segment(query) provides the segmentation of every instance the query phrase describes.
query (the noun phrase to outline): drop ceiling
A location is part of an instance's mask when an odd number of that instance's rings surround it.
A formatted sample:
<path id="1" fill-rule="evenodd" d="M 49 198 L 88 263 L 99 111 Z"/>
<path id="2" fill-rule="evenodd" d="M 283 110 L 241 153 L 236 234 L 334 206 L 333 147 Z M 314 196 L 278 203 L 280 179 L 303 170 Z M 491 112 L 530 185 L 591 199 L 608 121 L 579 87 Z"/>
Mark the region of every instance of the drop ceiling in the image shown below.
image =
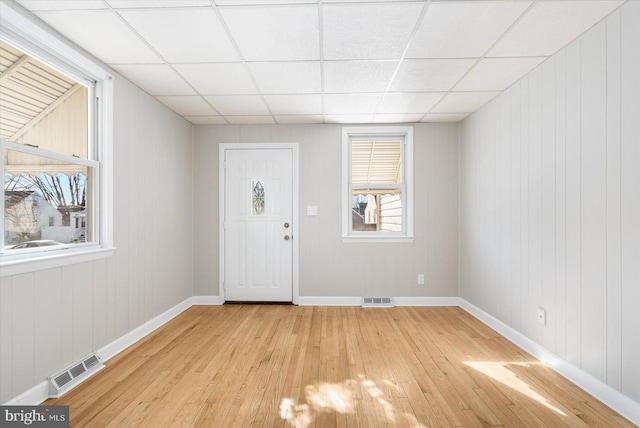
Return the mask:
<path id="1" fill-rule="evenodd" d="M 623 4 L 623 0 L 460 1 L 456 0 L 373 1 L 343 0 L 18 0 L 19 4 L 107 64 L 193 124 L 338 123 L 459 122 Z"/>

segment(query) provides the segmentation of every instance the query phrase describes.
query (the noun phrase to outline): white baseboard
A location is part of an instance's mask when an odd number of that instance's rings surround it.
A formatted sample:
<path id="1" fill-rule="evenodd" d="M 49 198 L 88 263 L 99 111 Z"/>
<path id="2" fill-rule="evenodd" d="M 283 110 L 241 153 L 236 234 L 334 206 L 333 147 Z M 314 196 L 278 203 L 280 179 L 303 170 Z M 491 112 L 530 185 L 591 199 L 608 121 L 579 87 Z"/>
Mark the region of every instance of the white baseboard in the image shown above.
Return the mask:
<path id="1" fill-rule="evenodd" d="M 396 306 L 460 306 L 460 297 L 393 297 L 393 304 Z"/>
<path id="2" fill-rule="evenodd" d="M 298 302 L 299 306 L 362 306 L 362 297 L 354 297 L 316 296 L 300 296 Z"/>
<path id="3" fill-rule="evenodd" d="M 38 405 L 44 401 L 49 398 L 49 384 L 47 380 L 41 382 L 28 390 L 15 397 L 3 404 L 4 405 L 19 405 L 23 406 Z"/>
<path id="4" fill-rule="evenodd" d="M 223 303 L 221 301 L 219 296 L 194 296 L 190 299 L 192 299 L 192 305 L 222 305 Z"/>
<path id="5" fill-rule="evenodd" d="M 180 314 L 193 305 L 192 301 L 194 297 L 191 297 L 173 307 L 110 343 L 99 349 L 97 353 L 104 363 L 111 358 L 124 350 Z"/>
<path id="6" fill-rule="evenodd" d="M 566 378 L 635 424 L 640 426 L 640 404 L 632 400 L 613 388 L 550 351 L 531 339 L 460 297 L 460 307 L 490 327 L 522 349 L 529 353 Z"/>

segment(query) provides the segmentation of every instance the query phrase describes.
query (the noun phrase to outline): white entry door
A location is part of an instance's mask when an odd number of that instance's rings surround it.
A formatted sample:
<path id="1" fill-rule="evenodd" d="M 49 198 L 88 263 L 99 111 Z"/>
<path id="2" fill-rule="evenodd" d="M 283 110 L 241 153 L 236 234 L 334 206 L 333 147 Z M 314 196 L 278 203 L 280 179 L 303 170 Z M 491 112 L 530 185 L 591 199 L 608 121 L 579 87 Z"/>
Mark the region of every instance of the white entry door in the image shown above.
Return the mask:
<path id="1" fill-rule="evenodd" d="M 292 302 L 293 294 L 293 230 L 293 149 L 230 149 L 224 150 L 224 250 L 224 285 L 226 301 Z"/>

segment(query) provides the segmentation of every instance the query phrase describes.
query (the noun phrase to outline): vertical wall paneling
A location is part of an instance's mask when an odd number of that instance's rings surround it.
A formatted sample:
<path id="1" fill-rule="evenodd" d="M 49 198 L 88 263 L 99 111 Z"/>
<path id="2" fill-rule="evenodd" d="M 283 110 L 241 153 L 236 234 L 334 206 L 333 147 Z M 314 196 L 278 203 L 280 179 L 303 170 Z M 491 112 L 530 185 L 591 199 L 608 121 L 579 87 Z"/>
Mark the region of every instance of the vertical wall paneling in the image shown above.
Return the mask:
<path id="1" fill-rule="evenodd" d="M 61 276 L 61 297 L 65 310 L 59 312 L 62 326 L 61 331 L 65 333 L 57 337 L 61 344 L 62 354 L 61 358 L 63 363 L 60 370 L 73 362 L 73 336 L 72 332 L 73 328 L 74 313 L 73 308 L 74 304 L 73 293 L 73 265 L 62 266 L 60 274 Z"/>
<path id="2" fill-rule="evenodd" d="M 554 58 L 556 72 L 555 87 L 556 91 L 555 104 L 556 119 L 555 124 L 555 164 L 556 168 L 555 177 L 555 253 L 555 271 L 556 275 L 554 288 L 555 296 L 555 311 L 553 315 L 556 341 L 554 348 L 556 353 L 563 358 L 566 358 L 566 259 L 566 66 L 566 51 L 561 51 Z"/>
<path id="3" fill-rule="evenodd" d="M 34 277 L 32 273 L 13 276 L 11 296 L 12 300 L 12 342 L 8 345 L 12 350 L 12 396 L 17 395 L 32 386 L 34 382 L 35 346 L 34 338 L 35 334 L 34 289 Z"/>
<path id="4" fill-rule="evenodd" d="M 510 126 L 509 145 L 511 152 L 511 176 L 509 180 L 510 184 L 511 216 L 511 275 L 509 283 L 512 289 L 512 299 L 509 305 L 512 311 L 511 324 L 516 330 L 522 330 L 519 302 L 523 301 L 522 262 L 521 253 L 522 249 L 521 238 L 521 192 L 522 182 L 521 163 L 522 155 L 521 132 L 521 92 L 517 83 L 513 90 L 505 95 L 510 97 L 511 116 L 509 120 Z"/>
<path id="5" fill-rule="evenodd" d="M 93 308 L 93 291 L 92 282 L 93 278 L 92 263 L 82 263 L 73 266 L 73 277 L 72 281 L 73 287 L 73 318 L 72 339 L 73 361 L 75 361 L 90 353 L 93 348 L 93 318 L 92 314 Z"/>
<path id="6" fill-rule="evenodd" d="M 574 365 L 581 366 L 581 229 L 581 130 L 580 126 L 581 106 L 580 96 L 581 58 L 581 40 L 577 40 L 566 48 L 566 131 L 566 271 L 566 347 L 567 351 L 566 359 Z"/>
<path id="7" fill-rule="evenodd" d="M 640 300 L 640 143 L 640 122 L 639 118 L 640 104 L 640 33 L 640 2 L 627 2 L 621 12 L 621 169 L 621 249 L 622 271 L 621 311 L 622 319 L 622 391 L 640 402 L 640 371 L 637 366 L 640 359 L 640 335 L 637 330 L 640 325 L 640 312 L 637 307 Z"/>
<path id="8" fill-rule="evenodd" d="M 604 382 L 606 375 L 606 298 L 606 122 L 606 27 L 604 21 L 583 35 L 581 43 L 581 180 L 581 278 L 581 324 L 582 368 Z"/>
<path id="9" fill-rule="evenodd" d="M 540 305 L 546 310 L 546 325 L 541 327 L 542 333 L 541 342 L 547 349 L 555 351 L 555 326 L 557 322 L 557 316 L 555 294 L 556 266 L 556 226 L 555 222 L 556 210 L 556 143 L 555 139 L 556 125 L 556 90 L 555 85 L 556 69 L 555 58 L 551 58 L 542 65 L 542 154 L 541 161 L 542 181 L 541 212 L 542 240 L 541 244 L 542 266 Z"/>
<path id="10" fill-rule="evenodd" d="M 11 304 L 13 300 L 13 293 L 12 277 L 4 277 L 0 279 L 0 336 L 3 340 L 3 344 L 12 344 L 13 328 L 13 309 Z M 13 361 L 12 348 L 9 346 L 1 346 L 0 351 L 0 402 L 4 403 L 12 397 L 12 381 Z"/>
<path id="11" fill-rule="evenodd" d="M 34 379 L 43 379 L 52 374 L 63 365 L 61 342 L 58 338 L 65 332 L 62 328 L 62 318 L 59 314 L 65 307 L 62 297 L 62 281 L 61 268 L 34 272 L 34 322 L 35 364 Z"/>
<path id="12" fill-rule="evenodd" d="M 606 195 L 607 202 L 606 213 L 607 222 L 606 229 L 607 244 L 606 248 L 607 292 L 607 319 L 606 323 L 607 327 L 607 383 L 619 390 L 621 386 L 621 336 L 622 322 L 620 309 L 621 299 L 621 225 L 620 221 L 621 185 L 620 120 L 621 85 L 620 76 L 621 67 L 620 34 L 620 10 L 609 17 L 606 23 L 607 33 L 607 99 L 606 108 L 607 112 L 606 165 L 607 174 Z"/>
<path id="13" fill-rule="evenodd" d="M 93 284 L 93 292 L 92 315 L 93 319 L 92 332 L 92 349 L 97 349 L 107 344 L 107 260 L 103 259 L 97 261 L 92 264 L 92 278 L 90 278 Z"/>
<path id="14" fill-rule="evenodd" d="M 462 297 L 597 379 L 601 380 L 640 404 L 640 310 L 640 166 L 640 2 L 626 2 L 622 7 L 538 67 L 490 103 L 465 119 L 461 128 L 460 159 L 460 292 Z M 500 296 L 510 293 L 512 307 L 520 308 L 520 319 L 510 319 L 490 301 L 495 295 L 493 271 L 502 272 L 510 269 L 511 281 L 498 280 Z M 512 186 L 493 185 L 494 171 L 504 169 L 504 159 L 511 157 Z M 503 223 L 509 219 L 508 239 L 495 239 L 493 225 Z M 547 308 L 547 326 L 540 326 L 532 312 L 538 304 Z M 498 200 L 496 212 L 486 210 L 486 200 Z M 511 123 L 505 124 L 504 109 L 511 110 Z M 491 247 L 484 259 L 477 253 Z M 507 250 L 511 252 L 510 260 L 501 256 Z M 510 211 L 502 202 L 509 197 Z M 506 145 L 502 141 L 508 133 L 510 141 Z M 488 162 L 488 152 L 497 163 Z M 498 129 L 494 136 L 491 130 L 496 125 Z M 487 142 L 495 138 L 495 147 Z"/>

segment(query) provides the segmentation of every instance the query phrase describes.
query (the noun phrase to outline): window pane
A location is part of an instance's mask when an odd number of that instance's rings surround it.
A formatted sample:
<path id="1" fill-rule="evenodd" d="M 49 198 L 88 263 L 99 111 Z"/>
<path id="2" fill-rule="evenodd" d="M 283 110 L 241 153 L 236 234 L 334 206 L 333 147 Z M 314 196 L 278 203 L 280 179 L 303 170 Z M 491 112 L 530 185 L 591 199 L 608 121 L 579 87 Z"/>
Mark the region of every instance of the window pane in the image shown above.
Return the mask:
<path id="1" fill-rule="evenodd" d="M 91 181 L 95 173 L 94 168 L 54 160 L 44 157 L 21 153 L 11 150 L 6 150 L 4 155 L 5 163 L 4 186 L 4 244 L 7 249 L 29 248 L 61 244 L 72 244 L 93 241 L 90 206 L 87 202 L 93 199 Z M 12 162 L 17 160 L 21 163 Z"/>
<path id="2" fill-rule="evenodd" d="M 77 82 L 4 42 L 0 40 L 0 56 L 3 60 L 0 69 L 7 67 L 2 73 L 4 78 L 0 81 L 0 136 L 10 141 L 36 146 L 43 149 L 84 158 L 88 158 L 88 89 Z"/>
<path id="3" fill-rule="evenodd" d="M 355 192 L 352 196 L 352 231 L 387 232 L 402 232 L 403 228 L 402 203 L 402 189 L 381 189 L 377 190 L 371 189 L 365 192 Z"/>
<path id="4" fill-rule="evenodd" d="M 402 183 L 401 158 L 401 151 L 402 145 L 400 141 L 352 141 L 351 146 L 351 175 L 352 183 L 358 184 L 371 183 Z"/>

